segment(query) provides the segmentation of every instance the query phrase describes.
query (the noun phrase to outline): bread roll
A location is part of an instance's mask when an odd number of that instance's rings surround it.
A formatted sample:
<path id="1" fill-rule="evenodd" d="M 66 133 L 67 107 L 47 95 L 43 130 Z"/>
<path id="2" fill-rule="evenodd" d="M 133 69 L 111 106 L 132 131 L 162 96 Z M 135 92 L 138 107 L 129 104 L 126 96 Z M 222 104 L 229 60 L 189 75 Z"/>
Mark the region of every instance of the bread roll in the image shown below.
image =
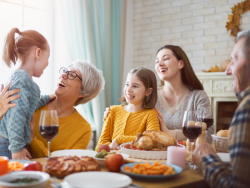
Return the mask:
<path id="1" fill-rule="evenodd" d="M 221 130 L 217 132 L 216 136 L 224 137 L 228 137 L 228 130 Z"/>

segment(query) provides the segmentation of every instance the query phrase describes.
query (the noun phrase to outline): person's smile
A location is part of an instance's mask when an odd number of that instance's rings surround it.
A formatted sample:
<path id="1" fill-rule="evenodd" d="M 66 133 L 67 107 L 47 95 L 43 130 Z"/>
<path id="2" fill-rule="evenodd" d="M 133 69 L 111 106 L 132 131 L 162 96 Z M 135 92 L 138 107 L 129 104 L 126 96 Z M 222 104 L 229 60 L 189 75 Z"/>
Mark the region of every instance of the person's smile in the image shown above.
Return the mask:
<path id="1" fill-rule="evenodd" d="M 130 94 L 126 94 L 126 99 L 131 100 L 134 98 L 135 98 L 135 96 Z"/>
<path id="2" fill-rule="evenodd" d="M 64 83 L 62 82 L 60 82 L 57 84 L 58 88 L 65 88 L 66 87 Z"/>
<path id="3" fill-rule="evenodd" d="M 158 72 L 161 74 L 163 74 L 169 69 L 165 68 L 159 68 Z"/>

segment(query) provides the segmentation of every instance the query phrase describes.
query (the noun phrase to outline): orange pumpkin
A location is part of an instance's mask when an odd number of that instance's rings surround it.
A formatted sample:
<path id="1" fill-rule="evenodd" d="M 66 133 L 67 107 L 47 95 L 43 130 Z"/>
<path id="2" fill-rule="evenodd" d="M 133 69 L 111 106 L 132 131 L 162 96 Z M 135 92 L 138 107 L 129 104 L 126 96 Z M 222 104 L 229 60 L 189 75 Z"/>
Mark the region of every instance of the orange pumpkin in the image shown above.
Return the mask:
<path id="1" fill-rule="evenodd" d="M 231 63 L 231 60 L 224 60 L 220 65 L 220 69 L 221 71 L 225 71 L 230 63 Z"/>

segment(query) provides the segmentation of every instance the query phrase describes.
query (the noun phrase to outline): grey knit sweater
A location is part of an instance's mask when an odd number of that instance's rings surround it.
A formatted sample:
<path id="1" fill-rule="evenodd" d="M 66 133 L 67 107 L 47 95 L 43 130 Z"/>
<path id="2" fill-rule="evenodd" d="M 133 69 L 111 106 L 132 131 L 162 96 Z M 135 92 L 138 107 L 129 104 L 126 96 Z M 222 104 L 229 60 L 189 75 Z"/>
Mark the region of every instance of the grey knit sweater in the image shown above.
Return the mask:
<path id="1" fill-rule="evenodd" d="M 182 95 L 176 104 L 172 107 L 168 104 L 163 94 L 162 87 L 159 87 L 157 91 L 158 93 L 158 98 L 157 103 L 155 107 L 159 109 L 163 116 L 163 119 L 165 124 L 169 130 L 176 130 L 177 132 L 177 140 L 187 139 L 186 138 L 182 132 L 182 125 L 184 113 L 187 110 L 198 110 L 202 107 L 210 106 L 210 102 L 208 97 L 205 91 L 201 90 L 189 90 L 186 86 L 185 88 L 182 94 Z M 212 138 L 211 135 L 214 134 L 214 126 L 211 126 L 207 131 L 206 137 L 206 141 L 210 143 L 212 142 Z"/>
<path id="2" fill-rule="evenodd" d="M 32 116 L 36 109 L 46 105 L 50 99 L 49 95 L 40 96 L 40 90 L 37 84 L 33 81 L 28 73 L 24 70 L 15 70 L 11 75 L 7 83 L 12 82 L 9 90 L 16 89 L 20 89 L 20 98 L 11 102 L 17 104 L 16 107 L 10 108 L 3 116 L 0 122 L 0 135 L 5 138 L 10 140 L 9 150 L 13 153 L 19 152 L 24 148 L 26 144 L 30 143 L 30 121 Z"/>

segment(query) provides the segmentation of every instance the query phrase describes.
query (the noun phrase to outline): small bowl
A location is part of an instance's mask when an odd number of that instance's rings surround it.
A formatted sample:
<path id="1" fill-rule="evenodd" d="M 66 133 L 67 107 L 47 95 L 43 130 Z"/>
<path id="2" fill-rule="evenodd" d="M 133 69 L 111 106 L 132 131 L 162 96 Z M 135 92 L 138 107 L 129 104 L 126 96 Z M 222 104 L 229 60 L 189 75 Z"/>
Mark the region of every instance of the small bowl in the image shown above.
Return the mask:
<path id="1" fill-rule="evenodd" d="M 47 181 L 50 177 L 50 175 L 44 172 L 32 171 L 22 171 L 18 172 L 13 172 L 9 174 L 1 176 L 0 179 L 0 187 L 3 188 L 42 188 L 46 187 Z M 25 178 L 27 177 L 34 178 L 38 179 L 38 182 L 30 183 L 11 183 L 9 182 L 20 178 Z"/>
<path id="2" fill-rule="evenodd" d="M 94 158 L 101 166 L 102 167 L 106 167 L 105 162 L 105 158 L 98 158 L 94 157 Z M 130 157 L 128 156 L 130 155 L 122 153 L 118 153 L 116 154 L 121 154 L 125 160 L 126 159 Z"/>

